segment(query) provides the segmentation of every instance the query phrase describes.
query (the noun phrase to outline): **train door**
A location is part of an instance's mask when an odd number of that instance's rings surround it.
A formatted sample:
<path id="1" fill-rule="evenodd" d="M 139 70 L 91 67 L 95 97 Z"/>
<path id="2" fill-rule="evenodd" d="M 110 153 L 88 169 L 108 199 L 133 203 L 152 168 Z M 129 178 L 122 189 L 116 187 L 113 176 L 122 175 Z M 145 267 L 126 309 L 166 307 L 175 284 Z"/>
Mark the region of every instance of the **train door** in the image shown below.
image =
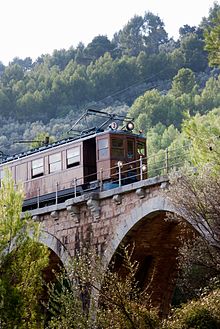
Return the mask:
<path id="1" fill-rule="evenodd" d="M 127 139 L 127 162 L 131 162 L 134 161 L 135 157 L 134 146 L 134 139 Z"/>
<path id="2" fill-rule="evenodd" d="M 132 183 L 136 181 L 137 179 L 137 163 L 135 160 L 135 139 L 127 138 L 127 147 L 126 158 L 127 166 L 126 164 L 127 179 L 127 183 Z"/>
<path id="3" fill-rule="evenodd" d="M 97 176 L 96 153 L 96 140 L 95 138 L 91 138 L 83 141 L 83 158 L 84 178 L 84 182 L 86 183 L 91 182 L 97 180 Z"/>

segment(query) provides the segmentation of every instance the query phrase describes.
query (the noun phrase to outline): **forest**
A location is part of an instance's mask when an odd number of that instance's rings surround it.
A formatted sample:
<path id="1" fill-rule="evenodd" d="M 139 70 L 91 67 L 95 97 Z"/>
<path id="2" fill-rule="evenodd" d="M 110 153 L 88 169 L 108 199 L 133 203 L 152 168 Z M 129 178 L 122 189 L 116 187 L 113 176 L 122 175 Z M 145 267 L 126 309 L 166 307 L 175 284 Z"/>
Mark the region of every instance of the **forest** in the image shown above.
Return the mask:
<path id="1" fill-rule="evenodd" d="M 188 156 L 180 155 L 188 163 L 181 171 L 170 174 L 170 185 L 166 195 L 177 207 L 182 206 L 185 215 L 192 219 L 200 226 L 208 223 L 210 241 L 199 235 L 184 244 L 179 256 L 180 271 L 170 313 L 166 319 L 160 319 L 157 311 L 146 304 L 147 296 L 139 292 L 135 277 L 139 265 L 131 263 L 131 256 L 124 247 L 124 259 L 127 265 L 128 275 L 125 281 L 121 281 L 118 275 L 110 270 L 105 273 L 101 304 L 99 309 L 91 294 L 91 314 L 82 302 L 82 296 L 89 296 L 88 284 L 97 283 L 100 278 L 100 260 L 94 255 L 80 255 L 73 263 L 69 273 L 63 272 L 57 276 L 58 289 L 53 285 L 49 287 L 49 302 L 43 306 L 38 304 L 45 289 L 41 274 L 48 265 L 48 251 L 43 245 L 37 246 L 39 230 L 38 224 L 27 217 L 20 219 L 22 204 L 22 191 L 14 189 L 14 183 L 7 177 L 2 182 L 0 193 L 0 328 L 11 329 L 41 328 L 124 329 L 218 329 L 220 325 L 220 206 L 219 193 L 220 181 L 219 177 L 220 131 L 220 5 L 214 1 L 207 17 L 202 18 L 198 26 L 183 25 L 179 30 L 179 40 L 169 39 L 163 21 L 155 14 L 147 12 L 143 16 L 135 16 L 110 40 L 104 35 L 95 36 L 87 46 L 81 43 L 75 48 L 54 50 L 52 54 L 42 54 L 34 63 L 31 58 L 21 59 L 16 57 L 6 66 L 0 63 L 0 158 L 34 147 L 21 142 L 44 139 L 48 135 L 51 141 L 66 138 L 70 129 L 76 120 L 86 109 L 91 108 L 129 116 L 134 118 L 136 132 L 141 131 L 147 138 L 148 155 L 156 154 L 159 160 L 165 150 L 180 149 L 184 146 L 190 144 Z M 14 240 L 18 246 L 16 252 L 12 251 Z M 28 238 L 31 230 L 33 239 Z"/>
<path id="2" fill-rule="evenodd" d="M 63 138 L 73 123 L 85 109 L 91 107 L 118 113 L 128 113 L 134 117 L 137 129 L 141 129 L 152 138 L 152 134 L 163 133 L 169 134 L 167 129 L 175 135 L 180 131 L 181 125 L 186 113 L 193 115 L 197 113 L 204 114 L 219 106 L 219 70 L 217 66 L 210 67 L 207 50 L 205 50 L 205 38 L 204 31 L 208 29 L 217 15 L 220 6 L 214 3 L 207 18 L 203 18 L 199 26 L 192 26 L 185 25 L 179 29 L 179 40 L 169 39 L 162 20 L 151 12 L 146 12 L 144 16 L 135 16 L 119 31 L 115 33 L 113 39 L 109 40 L 106 36 L 95 36 L 87 46 L 80 44 L 75 48 L 55 50 L 52 55 L 48 54 L 42 55 L 34 62 L 30 58 L 20 59 L 15 57 L 8 66 L 0 65 L 0 120 L 1 124 L 0 149 L 3 154 L 10 154 L 19 152 L 28 146 L 14 142 L 29 139 L 34 140 L 39 133 L 47 134 L 56 139 Z"/>

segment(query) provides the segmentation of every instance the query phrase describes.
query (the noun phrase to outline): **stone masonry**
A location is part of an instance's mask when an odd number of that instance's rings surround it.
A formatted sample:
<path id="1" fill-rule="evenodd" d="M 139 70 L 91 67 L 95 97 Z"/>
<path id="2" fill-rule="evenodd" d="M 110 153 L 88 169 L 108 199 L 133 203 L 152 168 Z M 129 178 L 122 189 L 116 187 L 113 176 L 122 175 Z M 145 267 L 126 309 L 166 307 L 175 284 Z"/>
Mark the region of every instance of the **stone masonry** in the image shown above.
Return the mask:
<path id="1" fill-rule="evenodd" d="M 57 254 L 64 265 L 79 251 L 88 246 L 93 247 L 105 260 L 108 265 L 121 244 L 135 244 L 133 256 L 139 263 L 140 267 L 138 277 L 141 287 L 147 289 L 151 299 L 152 305 L 159 307 L 163 316 L 167 313 L 172 299 L 177 273 L 177 255 L 185 229 L 179 221 L 170 220 L 166 217 L 167 212 L 177 212 L 174 208 L 161 193 L 168 185 L 168 177 L 156 177 L 106 191 L 89 193 L 78 197 L 69 199 L 64 203 L 37 209 L 31 211 L 32 217 L 42 223 L 42 229 L 41 241 Z M 120 264 L 116 259 L 116 270 L 121 271 Z"/>

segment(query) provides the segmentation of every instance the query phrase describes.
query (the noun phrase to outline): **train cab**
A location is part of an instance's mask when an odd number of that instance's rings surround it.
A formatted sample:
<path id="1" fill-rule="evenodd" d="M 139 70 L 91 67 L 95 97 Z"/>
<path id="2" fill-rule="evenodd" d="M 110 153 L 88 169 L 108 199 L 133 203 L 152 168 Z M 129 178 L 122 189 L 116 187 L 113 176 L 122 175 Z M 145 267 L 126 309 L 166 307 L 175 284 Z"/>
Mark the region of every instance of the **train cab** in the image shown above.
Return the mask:
<path id="1" fill-rule="evenodd" d="M 107 180 L 110 176 L 112 181 L 116 181 L 118 173 L 118 166 L 121 166 L 122 176 L 127 178 L 133 176 L 134 180 L 138 180 L 139 164 L 139 160 L 141 156 L 145 162 L 146 156 L 146 139 L 138 135 L 133 134 L 122 131 L 111 131 L 97 137 L 97 171 L 99 175 L 103 175 L 103 180 Z"/>

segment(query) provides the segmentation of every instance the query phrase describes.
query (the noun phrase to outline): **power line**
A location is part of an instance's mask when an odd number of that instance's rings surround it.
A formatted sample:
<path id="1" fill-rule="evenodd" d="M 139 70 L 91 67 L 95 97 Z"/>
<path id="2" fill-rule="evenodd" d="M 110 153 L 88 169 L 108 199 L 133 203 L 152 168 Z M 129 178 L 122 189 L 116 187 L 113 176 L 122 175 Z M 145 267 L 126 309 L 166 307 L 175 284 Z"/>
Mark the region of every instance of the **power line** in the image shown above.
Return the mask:
<path id="1" fill-rule="evenodd" d="M 143 79 L 140 80 L 132 84 L 125 88 L 121 89 L 120 89 L 109 95 L 104 97 L 105 98 L 98 99 L 97 102 L 99 102 L 103 101 L 108 98 L 122 93 L 128 90 L 133 87 L 137 86 L 145 82 L 147 82 L 151 80 L 156 77 L 162 73 L 166 72 L 168 69 L 169 68 L 165 68 L 147 78 Z M 156 84 L 149 89 L 145 91 L 147 91 L 156 87 Z"/>

